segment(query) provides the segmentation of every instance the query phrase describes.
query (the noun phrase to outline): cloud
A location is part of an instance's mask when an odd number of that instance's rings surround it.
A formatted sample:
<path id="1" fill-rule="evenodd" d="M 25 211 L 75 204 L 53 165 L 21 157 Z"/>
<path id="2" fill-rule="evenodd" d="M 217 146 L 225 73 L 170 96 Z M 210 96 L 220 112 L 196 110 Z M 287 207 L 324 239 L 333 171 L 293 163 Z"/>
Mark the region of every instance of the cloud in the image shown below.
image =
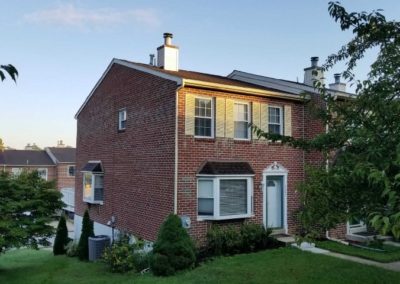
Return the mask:
<path id="1" fill-rule="evenodd" d="M 24 16 L 24 21 L 31 23 L 46 24 L 72 27 L 86 29 L 94 29 L 130 23 L 135 23 L 142 26 L 153 27 L 158 27 L 161 23 L 156 11 L 152 9 L 133 9 L 121 11 L 107 8 L 99 9 L 85 9 L 77 7 L 72 4 L 62 4 L 57 7 L 33 12 Z"/>

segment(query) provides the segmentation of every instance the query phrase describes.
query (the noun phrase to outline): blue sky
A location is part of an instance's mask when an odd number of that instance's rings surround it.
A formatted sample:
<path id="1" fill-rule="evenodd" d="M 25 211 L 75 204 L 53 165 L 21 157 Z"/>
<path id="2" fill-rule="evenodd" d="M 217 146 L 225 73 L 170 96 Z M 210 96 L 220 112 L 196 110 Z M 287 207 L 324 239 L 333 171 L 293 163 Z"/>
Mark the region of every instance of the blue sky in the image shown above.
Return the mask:
<path id="1" fill-rule="evenodd" d="M 10 1 L 0 0 L 0 64 L 14 63 L 20 73 L 17 84 L 8 79 L 0 84 L 0 136 L 6 145 L 20 149 L 28 143 L 35 143 L 42 147 L 55 145 L 60 138 L 68 145 L 75 146 L 76 134 L 76 123 L 74 115 L 113 57 L 148 63 L 150 53 L 155 53 L 156 47 L 162 44 L 162 34 L 167 31 L 174 34 L 173 43 L 180 47 L 180 68 L 222 75 L 226 75 L 235 69 L 278 78 L 303 81 L 303 67 L 308 67 L 310 56 L 319 56 L 322 61 L 352 37 L 349 32 L 342 32 L 337 24 L 327 15 L 328 1 L 227 1 L 223 0 L 195 1 L 111 1 L 28 1 L 18 0 Z M 340 2 L 350 11 L 372 10 L 382 8 L 387 18 L 399 21 L 400 1 L 349 0 Z M 357 70 L 360 78 L 364 78 L 374 54 L 372 51 Z M 343 66 L 338 66 L 326 75 L 328 83 L 332 81 L 333 73 L 342 71 Z"/>

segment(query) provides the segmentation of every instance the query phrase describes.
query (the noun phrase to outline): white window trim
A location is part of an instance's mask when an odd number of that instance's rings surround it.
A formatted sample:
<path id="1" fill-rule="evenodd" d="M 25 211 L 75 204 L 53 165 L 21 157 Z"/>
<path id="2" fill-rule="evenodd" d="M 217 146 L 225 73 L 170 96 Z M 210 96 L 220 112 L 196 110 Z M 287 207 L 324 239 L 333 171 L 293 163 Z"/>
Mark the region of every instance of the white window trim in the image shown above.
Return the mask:
<path id="1" fill-rule="evenodd" d="M 269 131 L 269 126 L 270 124 L 275 125 L 279 125 L 280 127 L 280 135 L 283 135 L 284 131 L 284 118 L 283 107 L 281 106 L 273 105 L 269 105 L 268 108 L 268 133 Z M 276 108 L 280 109 L 280 120 L 279 124 L 275 123 L 271 123 L 269 120 L 270 107 L 271 108 Z"/>
<path id="2" fill-rule="evenodd" d="M 76 166 L 74 165 L 68 165 L 67 170 L 67 176 L 70 177 L 75 177 L 76 173 Z M 69 172 L 70 167 L 75 167 L 74 174 L 75 175 L 70 175 L 70 170 Z"/>
<path id="3" fill-rule="evenodd" d="M 214 216 L 204 215 L 198 215 L 197 218 L 198 221 L 211 220 L 224 220 L 235 219 L 250 218 L 254 216 L 253 209 L 253 179 L 254 175 L 223 175 L 219 176 L 215 175 L 198 175 L 197 182 L 197 205 L 198 201 L 199 180 L 213 180 L 213 188 L 214 210 Z M 224 216 L 220 216 L 220 208 L 219 204 L 220 196 L 220 180 L 231 180 L 233 179 L 242 180 L 247 180 L 247 213 L 243 214 Z M 196 208 L 196 209 L 198 213 L 198 208 Z"/>
<path id="4" fill-rule="evenodd" d="M 211 100 L 211 136 L 202 136 L 194 135 L 194 137 L 197 138 L 214 139 L 215 135 L 214 132 L 215 116 L 214 111 L 215 113 L 215 105 L 214 98 L 212 97 L 199 96 L 195 96 L 195 103 L 197 98 L 198 99 Z M 195 119 L 198 118 L 205 118 L 209 119 L 209 117 L 197 116 L 196 117 L 195 110 L 194 108 L 194 119 L 193 123 L 195 124 Z M 195 135 L 196 130 L 194 124 L 194 133 Z M 195 109 L 196 107 L 196 102 L 194 105 Z"/>
<path id="5" fill-rule="evenodd" d="M 48 169 L 46 168 L 37 168 L 38 173 L 40 171 L 45 171 L 46 174 L 45 175 L 44 181 L 45 179 L 47 182 L 48 178 Z"/>
<path id="6" fill-rule="evenodd" d="M 248 138 L 238 138 L 234 137 L 234 141 L 235 140 L 242 141 L 250 141 L 251 139 L 251 128 L 249 126 L 251 122 L 251 117 L 252 117 L 251 113 L 251 109 L 250 104 L 249 102 L 237 101 L 236 102 L 235 100 L 234 105 L 237 104 L 247 105 L 248 120 L 245 122 L 247 122 L 247 128 Z M 236 122 L 235 117 L 236 117 L 235 106 L 234 108 L 234 123 Z M 235 137 L 235 126 L 234 128 L 234 135 Z"/>
<path id="7" fill-rule="evenodd" d="M 95 177 L 98 176 L 105 176 L 102 174 L 95 174 L 92 172 L 83 172 L 83 184 L 82 182 L 83 188 L 82 187 L 83 192 L 83 196 L 82 194 L 83 201 L 89 203 L 94 204 L 98 204 L 103 205 L 104 201 L 104 180 L 103 183 L 103 200 L 94 200 L 94 195 L 95 195 L 94 191 L 95 187 Z M 87 173 L 91 174 L 91 192 L 90 197 L 86 198 L 84 193 L 85 189 L 84 187 L 85 185 L 85 174 L 87 174 Z"/>
<path id="8" fill-rule="evenodd" d="M 118 110 L 118 129 L 119 131 L 126 130 L 127 113 L 127 112 L 126 108 L 123 108 Z M 125 120 L 122 120 L 121 117 L 121 112 L 125 113 L 124 114 L 124 116 Z M 122 121 L 125 121 L 125 127 L 122 127 Z"/>

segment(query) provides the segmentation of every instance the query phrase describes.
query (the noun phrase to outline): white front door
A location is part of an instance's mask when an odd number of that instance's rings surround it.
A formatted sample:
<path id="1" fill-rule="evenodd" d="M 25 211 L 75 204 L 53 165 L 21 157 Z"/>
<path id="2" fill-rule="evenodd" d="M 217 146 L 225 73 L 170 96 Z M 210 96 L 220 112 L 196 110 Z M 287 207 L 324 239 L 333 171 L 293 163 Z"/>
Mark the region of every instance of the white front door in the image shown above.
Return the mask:
<path id="1" fill-rule="evenodd" d="M 284 228 L 283 218 L 284 220 L 283 211 L 283 176 L 267 176 L 266 185 L 266 206 L 267 228 Z"/>

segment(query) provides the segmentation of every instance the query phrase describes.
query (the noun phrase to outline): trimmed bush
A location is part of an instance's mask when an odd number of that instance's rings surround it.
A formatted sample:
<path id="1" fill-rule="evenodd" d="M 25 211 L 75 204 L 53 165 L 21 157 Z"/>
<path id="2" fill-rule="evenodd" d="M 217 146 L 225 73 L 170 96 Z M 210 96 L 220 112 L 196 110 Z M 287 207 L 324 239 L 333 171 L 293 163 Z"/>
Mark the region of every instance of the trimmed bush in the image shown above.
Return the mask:
<path id="1" fill-rule="evenodd" d="M 53 247 L 53 254 L 56 255 L 61 255 L 66 253 L 66 247 L 68 243 L 70 240 L 68 237 L 68 231 L 64 214 L 62 214 L 59 221 L 57 228 L 56 235 Z"/>
<path id="2" fill-rule="evenodd" d="M 173 275 L 177 271 L 194 267 L 195 261 L 196 261 L 195 246 L 187 232 L 182 226 L 180 218 L 176 215 L 170 214 L 161 226 L 157 240 L 154 245 L 153 254 L 151 261 L 151 268 L 154 274 L 161 276 Z"/>
<path id="3" fill-rule="evenodd" d="M 88 238 L 94 236 L 93 222 L 90 219 L 88 210 L 86 210 L 83 217 L 81 234 L 80 239 L 78 245 L 78 256 L 80 260 L 88 260 L 89 251 Z"/>
<path id="4" fill-rule="evenodd" d="M 262 225 L 254 224 L 244 224 L 239 228 L 228 226 L 226 227 L 214 226 L 207 232 L 207 251 L 209 256 L 227 255 L 231 255 L 239 253 L 244 253 L 257 251 L 278 246 L 270 236 L 272 230 L 266 230 Z"/>
<path id="5" fill-rule="evenodd" d="M 67 244 L 66 249 L 66 255 L 69 257 L 74 257 L 78 256 L 78 244 L 74 241 L 72 240 Z"/>

